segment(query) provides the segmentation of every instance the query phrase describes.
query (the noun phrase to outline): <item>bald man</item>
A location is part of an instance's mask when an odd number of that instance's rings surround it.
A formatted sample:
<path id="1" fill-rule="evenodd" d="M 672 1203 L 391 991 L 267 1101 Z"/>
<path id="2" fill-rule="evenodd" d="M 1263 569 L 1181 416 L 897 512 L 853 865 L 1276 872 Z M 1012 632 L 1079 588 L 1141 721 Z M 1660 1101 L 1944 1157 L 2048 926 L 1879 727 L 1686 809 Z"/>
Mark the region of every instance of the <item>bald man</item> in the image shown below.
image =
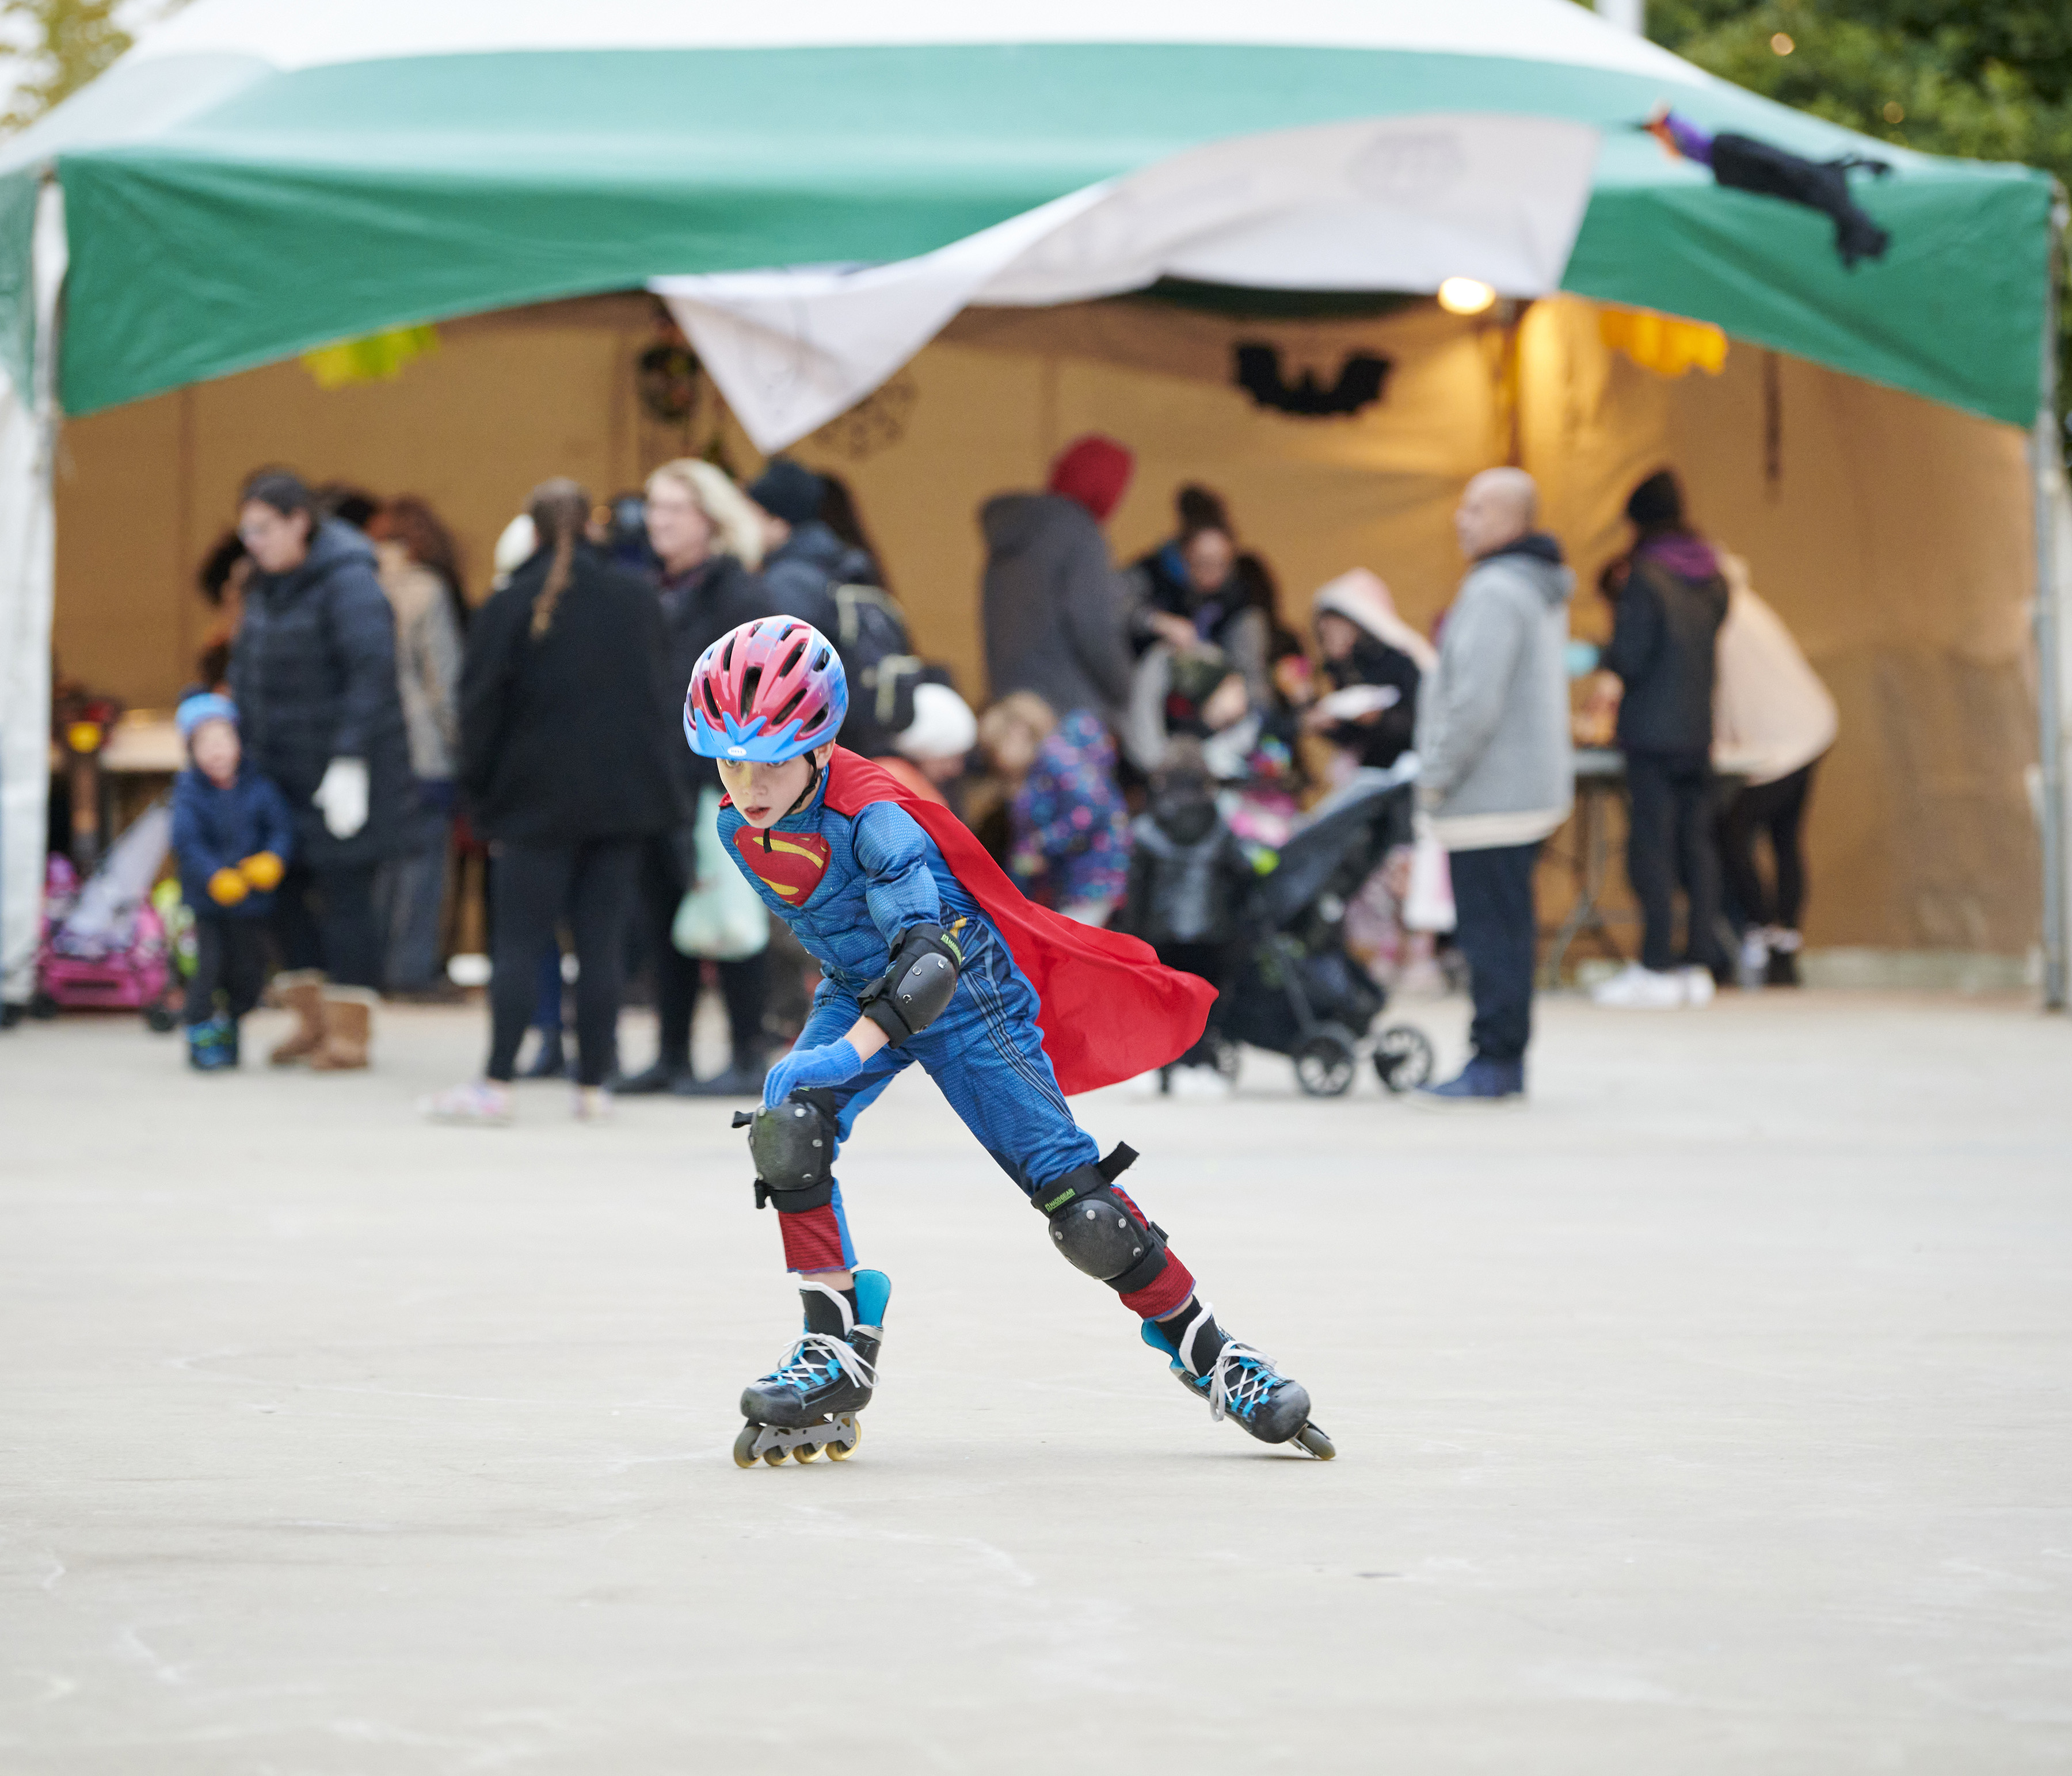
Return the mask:
<path id="1" fill-rule="evenodd" d="M 1555 539 L 1536 528 L 1537 490 L 1529 475 L 1511 467 L 1487 470 L 1469 482 L 1454 518 L 1457 539 L 1471 565 L 1441 627 L 1437 667 L 1420 694 L 1416 747 L 1420 760 L 1419 804 L 1449 854 L 1457 916 L 1457 940 L 1470 968 L 1474 1010 L 1470 1057 L 1457 1077 L 1419 1094 L 1435 1108 L 1519 1103 L 1524 1096 L 1537 931 L 1532 878 L 1540 845 L 1567 817 L 1573 799 L 1565 651 L 1572 578 Z"/>

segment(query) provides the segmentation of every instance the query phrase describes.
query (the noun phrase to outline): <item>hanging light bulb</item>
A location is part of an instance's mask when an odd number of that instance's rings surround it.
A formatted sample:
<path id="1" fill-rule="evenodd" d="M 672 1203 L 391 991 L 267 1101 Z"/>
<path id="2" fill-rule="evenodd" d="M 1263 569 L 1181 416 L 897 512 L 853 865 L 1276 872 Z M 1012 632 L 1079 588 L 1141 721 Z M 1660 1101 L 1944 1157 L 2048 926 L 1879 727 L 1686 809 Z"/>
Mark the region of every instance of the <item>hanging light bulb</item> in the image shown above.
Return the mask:
<path id="1" fill-rule="evenodd" d="M 1478 279 L 1456 276 L 1443 280 L 1437 290 L 1438 304 L 1449 313 L 1466 316 L 1478 314 L 1490 308 L 1495 300 L 1496 292 L 1491 286 Z"/>

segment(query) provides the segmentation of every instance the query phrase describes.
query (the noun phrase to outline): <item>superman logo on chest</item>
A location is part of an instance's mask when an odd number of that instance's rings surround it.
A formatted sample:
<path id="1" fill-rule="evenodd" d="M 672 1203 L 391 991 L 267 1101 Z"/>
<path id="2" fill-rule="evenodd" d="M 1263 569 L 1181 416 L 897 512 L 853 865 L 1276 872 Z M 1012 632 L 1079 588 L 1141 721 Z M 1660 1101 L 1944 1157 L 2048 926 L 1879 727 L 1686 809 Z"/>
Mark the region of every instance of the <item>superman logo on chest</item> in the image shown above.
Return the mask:
<path id="1" fill-rule="evenodd" d="M 750 872 L 786 905 L 799 907 L 808 901 L 821 881 L 831 858 L 830 842 L 818 834 L 758 830 L 744 824 L 734 833 L 734 845 Z"/>

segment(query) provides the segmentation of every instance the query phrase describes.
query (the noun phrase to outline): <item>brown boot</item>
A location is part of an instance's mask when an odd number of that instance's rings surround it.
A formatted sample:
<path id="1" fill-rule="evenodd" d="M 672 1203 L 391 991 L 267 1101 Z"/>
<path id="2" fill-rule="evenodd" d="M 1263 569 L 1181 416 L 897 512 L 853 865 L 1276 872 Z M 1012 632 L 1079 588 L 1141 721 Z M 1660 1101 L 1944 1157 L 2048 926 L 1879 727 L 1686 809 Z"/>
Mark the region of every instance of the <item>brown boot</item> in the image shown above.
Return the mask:
<path id="1" fill-rule="evenodd" d="M 273 989 L 278 1004 L 294 1013 L 297 1021 L 290 1034 L 269 1052 L 269 1063 L 275 1067 L 298 1064 L 308 1060 L 323 1045 L 324 1030 L 322 1004 L 323 979 L 321 971 L 310 969 L 286 972 L 274 976 Z"/>
<path id="2" fill-rule="evenodd" d="M 368 1066 L 376 994 L 363 989 L 333 987 L 326 989 L 323 996 L 323 1040 L 309 1062 L 312 1071 L 339 1071 L 363 1069 Z"/>

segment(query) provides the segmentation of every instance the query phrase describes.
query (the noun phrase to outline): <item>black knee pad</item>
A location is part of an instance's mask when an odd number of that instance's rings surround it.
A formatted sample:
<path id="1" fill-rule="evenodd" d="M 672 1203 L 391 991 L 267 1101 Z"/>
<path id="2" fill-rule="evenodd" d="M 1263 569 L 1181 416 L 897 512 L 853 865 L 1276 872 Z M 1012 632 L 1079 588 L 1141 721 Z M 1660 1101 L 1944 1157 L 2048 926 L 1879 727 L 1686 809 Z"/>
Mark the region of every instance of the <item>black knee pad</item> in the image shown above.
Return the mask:
<path id="1" fill-rule="evenodd" d="M 1127 1196 L 1112 1187 L 1114 1179 L 1138 1157 L 1125 1145 L 1120 1145 L 1097 1165 L 1083 1167 L 1038 1189 L 1032 1200 L 1050 1220 L 1051 1235 L 1062 1255 L 1075 1268 L 1124 1294 L 1141 1290 L 1161 1274 L 1169 1262 L 1164 1231 L 1145 1218 Z"/>
<path id="2" fill-rule="evenodd" d="M 947 1009 L 954 995 L 962 964 L 961 951 L 935 925 L 923 923 L 908 927 L 886 972 L 863 993 L 857 1002 L 864 1015 L 883 1031 L 890 1045 L 896 1049 L 929 1026 Z"/>
<path id="3" fill-rule="evenodd" d="M 832 1168 L 838 1125 L 831 1094 L 823 1091 L 795 1092 L 783 1104 L 734 1113 L 732 1126 L 749 1128 L 749 1147 L 756 1167 L 755 1200 L 758 1209 L 772 1202 L 780 1212 L 802 1213 L 830 1202 L 833 1188 Z"/>

